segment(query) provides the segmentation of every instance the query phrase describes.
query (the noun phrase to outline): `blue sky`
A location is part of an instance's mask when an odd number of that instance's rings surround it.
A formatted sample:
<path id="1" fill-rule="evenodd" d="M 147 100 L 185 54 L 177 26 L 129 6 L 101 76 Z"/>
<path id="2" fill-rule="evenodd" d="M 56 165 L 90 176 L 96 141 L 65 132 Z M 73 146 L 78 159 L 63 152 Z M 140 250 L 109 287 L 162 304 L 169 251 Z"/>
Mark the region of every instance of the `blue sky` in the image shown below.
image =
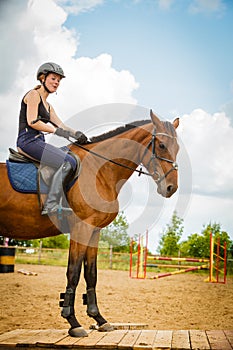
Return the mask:
<path id="1" fill-rule="evenodd" d="M 68 77 L 62 81 L 57 95 L 50 96 L 49 100 L 60 117 L 68 124 L 84 131 L 87 135 L 98 134 L 101 128 L 113 129 L 117 125 L 128 122 L 127 107 L 137 106 L 131 120 L 148 118 L 150 107 L 163 119 L 173 120 L 179 114 L 181 123 L 177 131 L 181 148 L 179 159 L 179 190 L 170 200 L 163 200 L 155 194 L 155 185 L 146 179 L 134 177 L 127 182 L 120 196 L 120 202 L 129 222 L 131 235 L 149 230 L 150 249 L 154 249 L 161 233 L 170 219 L 175 209 L 184 220 L 184 238 L 191 233 L 201 232 L 203 226 L 211 222 L 220 223 L 233 239 L 232 211 L 233 207 L 233 163 L 232 159 L 233 135 L 233 1 L 224 0 L 44 0 L 9 0 L 0 2 L 0 26 L 1 36 L 0 49 L 2 56 L 0 94 L 0 161 L 6 161 L 9 147 L 14 147 L 17 135 L 19 107 L 22 96 L 37 84 L 35 77 L 37 69 L 45 61 L 59 62 Z"/>
<path id="2" fill-rule="evenodd" d="M 192 1 L 175 1 L 169 8 L 160 8 L 157 1 L 107 1 L 90 11 L 69 16 L 65 24 L 70 28 L 75 28 L 80 34 L 80 45 L 77 51 L 77 56 L 95 57 L 102 53 L 108 52 L 113 58 L 113 64 L 116 69 L 129 69 L 141 86 L 133 93 L 140 105 L 153 107 L 160 113 L 169 116 L 176 111 L 180 113 L 188 113 L 193 109 L 199 107 L 211 113 L 218 111 L 232 98 L 232 90 L 231 81 L 233 73 L 233 7 L 231 3 L 226 1 L 214 11 L 203 8 L 197 13 L 191 11 L 190 5 Z"/>

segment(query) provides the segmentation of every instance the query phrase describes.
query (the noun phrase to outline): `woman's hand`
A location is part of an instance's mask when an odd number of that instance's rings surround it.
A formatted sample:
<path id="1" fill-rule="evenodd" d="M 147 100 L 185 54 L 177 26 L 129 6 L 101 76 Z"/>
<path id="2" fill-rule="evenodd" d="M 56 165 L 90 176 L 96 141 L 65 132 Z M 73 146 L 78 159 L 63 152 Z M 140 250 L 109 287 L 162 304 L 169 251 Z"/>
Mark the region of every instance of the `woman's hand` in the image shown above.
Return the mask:
<path id="1" fill-rule="evenodd" d="M 88 140 L 88 139 L 85 134 L 80 131 L 76 131 L 74 135 L 74 137 L 77 141 L 77 143 L 82 144 L 86 144 Z"/>
<path id="2" fill-rule="evenodd" d="M 69 139 L 70 135 L 71 136 L 69 131 L 61 128 L 56 128 L 54 133 L 55 135 L 63 137 Z"/>

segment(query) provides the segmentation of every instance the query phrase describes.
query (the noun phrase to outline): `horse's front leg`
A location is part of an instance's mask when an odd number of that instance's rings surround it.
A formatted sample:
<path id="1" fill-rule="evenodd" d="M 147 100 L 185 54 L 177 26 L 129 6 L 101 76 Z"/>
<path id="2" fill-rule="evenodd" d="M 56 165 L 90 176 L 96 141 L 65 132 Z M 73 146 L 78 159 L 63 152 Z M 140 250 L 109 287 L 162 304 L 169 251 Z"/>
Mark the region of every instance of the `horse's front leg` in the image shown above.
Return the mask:
<path id="1" fill-rule="evenodd" d="M 60 304 L 62 307 L 61 315 L 70 323 L 71 327 L 69 330 L 69 334 L 74 337 L 83 337 L 87 336 L 87 332 L 82 328 L 80 324 L 77 320 L 75 314 L 74 308 L 76 287 L 77 287 L 80 277 L 81 270 L 84 259 L 86 252 L 87 247 L 86 246 L 76 242 L 74 240 L 70 240 L 70 244 L 69 257 L 67 272 L 67 283 L 66 292 L 61 294 L 61 299 L 63 299 Z"/>
<path id="2" fill-rule="evenodd" d="M 97 275 L 97 258 L 98 246 L 97 248 L 99 237 L 99 232 L 94 231 L 92 238 L 87 248 L 86 253 L 84 260 L 84 276 L 86 283 L 86 287 L 87 293 L 83 296 L 84 302 L 87 306 L 87 312 L 88 316 L 94 318 L 97 323 L 99 331 L 112 331 L 114 328 L 104 318 L 100 313 L 98 308 L 97 301 L 96 293 Z"/>

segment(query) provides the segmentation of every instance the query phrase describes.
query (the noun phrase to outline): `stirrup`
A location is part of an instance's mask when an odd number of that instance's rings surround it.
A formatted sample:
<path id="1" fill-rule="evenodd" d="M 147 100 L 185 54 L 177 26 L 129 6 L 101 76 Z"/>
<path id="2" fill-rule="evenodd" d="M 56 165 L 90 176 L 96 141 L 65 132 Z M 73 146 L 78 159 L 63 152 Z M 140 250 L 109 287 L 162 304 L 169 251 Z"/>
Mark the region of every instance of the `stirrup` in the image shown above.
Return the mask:
<path id="1" fill-rule="evenodd" d="M 71 208 L 67 207 L 60 207 L 57 205 L 56 205 L 52 208 L 48 208 L 44 207 L 41 213 L 41 215 L 58 215 L 62 214 L 66 215 L 70 215 L 74 212 L 73 211 Z"/>

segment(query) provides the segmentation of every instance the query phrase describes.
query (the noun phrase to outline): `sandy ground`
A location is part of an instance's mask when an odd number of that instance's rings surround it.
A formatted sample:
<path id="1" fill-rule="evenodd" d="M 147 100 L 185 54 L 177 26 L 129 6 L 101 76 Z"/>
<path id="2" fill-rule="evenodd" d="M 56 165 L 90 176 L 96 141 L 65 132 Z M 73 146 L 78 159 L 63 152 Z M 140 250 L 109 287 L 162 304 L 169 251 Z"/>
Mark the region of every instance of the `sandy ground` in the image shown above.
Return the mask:
<path id="1" fill-rule="evenodd" d="M 109 322 L 134 323 L 146 323 L 150 329 L 233 329 L 233 279 L 228 279 L 227 285 L 206 283 L 202 274 L 185 274 L 172 276 L 157 280 L 143 280 L 129 279 L 128 272 L 107 270 L 99 270 L 98 277 L 97 293 L 99 307 L 102 314 Z M 0 312 L 0 333 L 18 328 L 35 329 L 60 329 L 69 328 L 68 323 L 60 316 L 59 299 L 59 293 L 65 291 L 66 283 L 66 268 L 50 266 L 24 265 L 16 265 L 14 273 L 0 274 L 0 291 L 1 295 Z M 83 275 L 76 293 L 76 314 L 78 319 L 86 329 L 95 322 L 86 315 L 86 306 L 82 306 L 82 294 L 85 290 Z M 37 273 L 37 276 L 27 276 L 17 273 L 17 269 L 23 269 Z"/>

